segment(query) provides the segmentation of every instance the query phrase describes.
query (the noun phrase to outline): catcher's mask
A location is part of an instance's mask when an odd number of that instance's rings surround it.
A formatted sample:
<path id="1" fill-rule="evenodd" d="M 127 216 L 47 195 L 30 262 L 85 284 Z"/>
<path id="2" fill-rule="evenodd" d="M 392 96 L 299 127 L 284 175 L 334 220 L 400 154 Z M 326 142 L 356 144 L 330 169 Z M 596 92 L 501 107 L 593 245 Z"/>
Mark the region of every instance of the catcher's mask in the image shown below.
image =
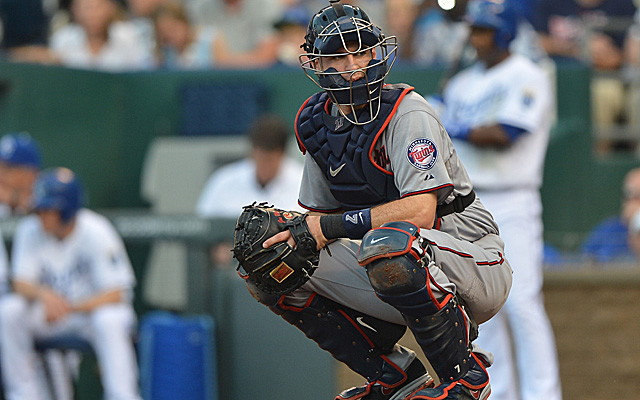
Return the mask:
<path id="1" fill-rule="evenodd" d="M 360 7 L 340 3 L 340 0 L 330 0 L 331 5 L 321 10 L 311 18 L 302 48 L 306 52 L 299 57 L 300 63 L 306 75 L 328 94 L 335 104 L 349 107 L 351 111 L 347 116 L 339 106 L 340 113 L 353 124 L 362 125 L 373 121 L 379 113 L 381 92 L 384 80 L 393 65 L 397 48 L 396 36 L 385 37 L 380 28 L 374 25 L 364 11 Z M 351 55 L 375 50 L 377 55 L 365 68 L 338 72 L 335 68 L 322 69 L 322 58 L 345 55 L 337 52 L 342 49 Z M 365 76 L 355 81 L 347 81 L 343 76 L 356 73 L 361 71 Z M 347 43 L 357 43 L 357 48 L 348 49 Z M 359 107 L 367 104 L 369 107 Z"/>

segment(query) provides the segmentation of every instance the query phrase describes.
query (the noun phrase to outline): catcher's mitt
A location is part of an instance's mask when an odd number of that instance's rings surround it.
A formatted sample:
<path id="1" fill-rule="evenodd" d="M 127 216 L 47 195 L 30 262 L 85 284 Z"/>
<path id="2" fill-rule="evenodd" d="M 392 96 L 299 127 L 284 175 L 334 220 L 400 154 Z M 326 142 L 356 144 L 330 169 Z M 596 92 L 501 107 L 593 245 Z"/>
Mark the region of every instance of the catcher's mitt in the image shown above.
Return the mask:
<path id="1" fill-rule="evenodd" d="M 254 296 L 261 302 L 266 297 L 280 296 L 296 289 L 306 282 L 314 272 L 319 262 L 319 254 L 316 241 L 309 231 L 308 226 L 305 220 L 307 215 L 278 209 L 268 206 L 264 203 L 254 204 L 244 207 L 236 225 L 233 250 L 234 256 L 239 262 L 238 271 L 241 276 L 246 279 Z M 296 243 L 295 250 L 286 242 L 281 242 L 264 249 L 262 242 L 285 229 L 289 229 Z"/>

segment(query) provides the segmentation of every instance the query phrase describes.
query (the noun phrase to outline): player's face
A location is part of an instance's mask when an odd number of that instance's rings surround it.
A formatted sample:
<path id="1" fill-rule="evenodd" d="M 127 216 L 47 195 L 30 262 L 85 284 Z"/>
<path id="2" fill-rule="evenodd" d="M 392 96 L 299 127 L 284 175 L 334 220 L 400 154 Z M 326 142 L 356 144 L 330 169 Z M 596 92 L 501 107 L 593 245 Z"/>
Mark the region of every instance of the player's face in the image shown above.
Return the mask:
<path id="1" fill-rule="evenodd" d="M 282 151 L 271 151 L 257 148 L 253 148 L 251 155 L 256 165 L 256 178 L 261 185 L 265 185 L 272 181 L 278 174 L 284 154 Z"/>
<path id="2" fill-rule="evenodd" d="M 495 30 L 489 28 L 472 26 L 470 34 L 470 43 L 476 50 L 478 59 L 485 61 L 489 61 L 495 53 L 496 49 L 494 42 Z"/>
<path id="3" fill-rule="evenodd" d="M 63 225 L 59 211 L 43 209 L 36 212 L 39 217 L 44 231 L 50 234 L 57 235 Z"/>
<path id="4" fill-rule="evenodd" d="M 190 37 L 190 28 L 187 22 L 169 15 L 163 15 L 158 17 L 155 24 L 157 38 L 160 44 L 174 47 L 180 50 L 186 48 L 189 43 Z"/>
<path id="5" fill-rule="evenodd" d="M 324 71 L 330 68 L 334 68 L 337 72 L 343 72 L 342 77 L 348 81 L 355 81 L 365 77 L 363 70 L 376 55 L 375 49 L 357 51 L 359 47 L 357 42 L 349 42 L 346 49 L 344 48 L 338 50 L 334 56 L 324 56 L 320 58 L 320 68 Z"/>

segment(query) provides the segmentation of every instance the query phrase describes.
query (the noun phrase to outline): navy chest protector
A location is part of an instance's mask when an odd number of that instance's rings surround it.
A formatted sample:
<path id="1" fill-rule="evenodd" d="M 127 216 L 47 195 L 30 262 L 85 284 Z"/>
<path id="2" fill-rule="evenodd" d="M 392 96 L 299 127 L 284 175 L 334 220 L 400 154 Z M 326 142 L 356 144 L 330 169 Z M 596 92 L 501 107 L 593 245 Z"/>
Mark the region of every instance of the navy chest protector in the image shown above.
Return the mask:
<path id="1" fill-rule="evenodd" d="M 385 86 L 381 98 L 380 112 L 375 120 L 365 125 L 355 125 L 350 123 L 342 116 L 332 116 L 327 112 L 330 105 L 329 98 L 325 92 L 316 93 L 305 102 L 299 110 L 295 125 L 298 143 L 303 153 L 308 151 L 325 174 L 329 182 L 332 194 L 342 205 L 343 209 L 350 210 L 365 208 L 388 202 L 400 198 L 399 192 L 394 183 L 394 174 L 377 165 L 373 159 L 374 146 L 389 122 L 403 97 L 414 88 L 403 84 Z"/>

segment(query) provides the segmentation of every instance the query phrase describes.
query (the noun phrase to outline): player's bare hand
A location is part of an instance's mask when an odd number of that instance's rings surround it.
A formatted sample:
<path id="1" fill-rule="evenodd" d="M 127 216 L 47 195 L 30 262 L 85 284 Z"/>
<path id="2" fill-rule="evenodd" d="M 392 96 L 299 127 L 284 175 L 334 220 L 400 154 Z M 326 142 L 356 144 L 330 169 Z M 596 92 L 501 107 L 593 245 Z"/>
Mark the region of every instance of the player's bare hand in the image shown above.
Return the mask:
<path id="1" fill-rule="evenodd" d="M 325 247 L 328 241 L 323 235 L 320 224 L 320 216 L 309 215 L 306 219 L 306 222 L 309 228 L 311 234 L 317 242 L 317 249 L 320 250 Z M 263 243 L 263 247 L 267 248 L 277 243 L 284 242 L 286 241 L 292 248 L 295 248 L 296 244 L 289 230 L 285 230 L 275 235 L 268 239 Z"/>
<path id="2" fill-rule="evenodd" d="M 47 322 L 55 322 L 65 317 L 71 312 L 71 308 L 67 301 L 62 297 L 53 291 L 49 290 L 43 290 L 39 297 L 43 304 L 45 308 L 45 313 Z"/>
<path id="3" fill-rule="evenodd" d="M 320 221 L 321 216 L 313 215 L 309 215 L 306 220 L 310 232 L 316 241 L 317 243 L 317 250 L 321 250 L 327 245 L 328 241 L 324 235 L 321 228 Z"/>
<path id="4" fill-rule="evenodd" d="M 286 241 L 293 249 L 295 246 L 295 242 L 291 234 L 287 229 L 273 236 L 268 239 L 263 243 L 263 248 L 267 248 L 275 244 Z"/>

